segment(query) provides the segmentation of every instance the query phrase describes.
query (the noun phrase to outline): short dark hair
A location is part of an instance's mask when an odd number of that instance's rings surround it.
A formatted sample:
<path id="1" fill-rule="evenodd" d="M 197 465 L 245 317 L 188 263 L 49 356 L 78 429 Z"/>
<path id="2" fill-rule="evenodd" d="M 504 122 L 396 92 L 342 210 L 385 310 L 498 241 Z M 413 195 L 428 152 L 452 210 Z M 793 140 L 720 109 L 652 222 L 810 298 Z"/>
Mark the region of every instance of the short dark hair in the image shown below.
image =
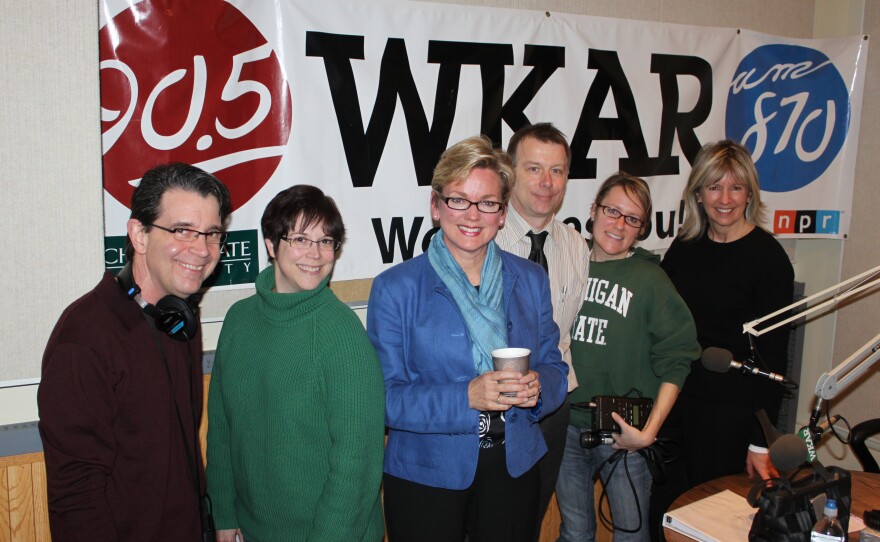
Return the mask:
<path id="1" fill-rule="evenodd" d="M 542 142 L 556 144 L 563 146 L 565 151 L 567 163 L 567 167 L 570 167 L 571 161 L 571 149 L 564 134 L 551 123 L 546 122 L 523 126 L 512 136 L 508 143 L 507 152 L 515 166 L 517 162 L 517 154 L 518 148 L 523 139 L 530 137 Z"/>
<path id="2" fill-rule="evenodd" d="M 261 225 L 263 237 L 271 243 L 276 254 L 282 237 L 298 226 L 303 229 L 307 228 L 313 224 L 321 223 L 325 234 L 341 244 L 344 240 L 345 230 L 343 220 L 334 200 L 317 187 L 309 185 L 295 185 L 278 193 L 268 204 L 261 218 Z M 274 258 L 270 256 L 268 261 L 272 262 Z"/>
<path id="3" fill-rule="evenodd" d="M 212 175 L 197 167 L 182 163 L 170 163 L 153 167 L 145 173 L 132 194 L 130 218 L 138 220 L 144 227 L 145 231 L 149 231 L 161 212 L 162 197 L 167 191 L 175 189 L 196 193 L 203 197 L 213 196 L 219 203 L 221 225 L 225 223 L 232 210 L 229 192 L 225 185 Z M 134 250 L 129 238 L 126 238 L 126 259 L 130 262 L 134 255 Z"/>

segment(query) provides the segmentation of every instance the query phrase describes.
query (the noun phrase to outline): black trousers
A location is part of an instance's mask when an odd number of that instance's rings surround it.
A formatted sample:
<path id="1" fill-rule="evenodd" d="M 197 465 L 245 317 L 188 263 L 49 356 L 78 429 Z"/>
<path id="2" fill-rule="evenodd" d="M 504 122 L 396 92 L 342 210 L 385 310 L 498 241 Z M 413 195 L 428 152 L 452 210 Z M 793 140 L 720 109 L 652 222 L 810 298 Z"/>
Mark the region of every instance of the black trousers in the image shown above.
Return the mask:
<path id="1" fill-rule="evenodd" d="M 683 455 L 683 423 L 680 403 L 676 402 L 658 434 L 658 438 L 665 439 L 665 450 L 669 455 L 663 457 L 664 462 L 664 476 L 662 480 L 654 480 L 652 485 L 649 509 L 649 532 L 652 542 L 665 542 L 662 519 L 664 515 L 675 500 L 689 488 L 687 472 Z"/>
<path id="2" fill-rule="evenodd" d="M 540 478 L 537 464 L 520 477 L 514 478 L 507 473 L 505 449 L 504 445 L 488 449 L 481 449 L 474 481 L 466 490 L 454 490 L 431 487 L 384 474 L 384 506 L 389 542 L 459 542 L 467 539 L 471 542 L 531 542 L 536 528 Z"/>

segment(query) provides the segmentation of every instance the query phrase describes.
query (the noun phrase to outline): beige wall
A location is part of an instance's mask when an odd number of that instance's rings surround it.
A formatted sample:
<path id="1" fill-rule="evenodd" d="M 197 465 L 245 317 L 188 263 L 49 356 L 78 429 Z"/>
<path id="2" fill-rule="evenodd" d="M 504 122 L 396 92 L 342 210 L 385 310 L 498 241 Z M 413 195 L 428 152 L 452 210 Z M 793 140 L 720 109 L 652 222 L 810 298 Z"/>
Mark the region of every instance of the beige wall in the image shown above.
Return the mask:
<path id="1" fill-rule="evenodd" d="M 0 382 L 27 372 L 22 367 L 36 367 L 54 321 L 65 306 L 95 283 L 102 270 L 102 208 L 97 63 L 97 2 L 19 2 L 0 0 L 0 137 L 0 233 L 4 249 L 0 262 Z"/>
<path id="2" fill-rule="evenodd" d="M 880 50 L 876 41 L 880 34 L 880 0 L 866 0 L 865 5 L 862 32 L 874 38 L 870 46 L 866 76 L 865 99 L 862 114 L 853 203 L 852 227 L 843 253 L 842 277 L 848 278 L 880 265 L 880 238 L 877 218 L 880 201 L 880 182 L 876 182 L 880 164 Z M 838 311 L 832 361 L 823 370 L 830 370 L 880 333 L 880 294 L 874 293 Z M 836 398 L 837 406 L 833 411 L 843 414 L 853 425 L 864 420 L 880 416 L 880 362 L 867 375 Z M 828 447 L 828 461 L 841 457 L 846 448 L 833 441 Z"/>
<path id="3" fill-rule="evenodd" d="M 3 143 L 0 147 L 0 224 L 5 250 L 0 263 L 0 382 L 34 374 L 51 328 L 64 307 L 94 286 L 102 270 L 102 216 L 97 61 L 98 0 L 87 2 L 0 0 L 0 133 Z M 764 0 L 465 0 L 454 3 L 560 12 L 666 22 L 742 28 L 791 37 L 856 34 L 863 9 L 862 1 Z M 842 262 L 844 278 L 880 263 L 880 249 L 875 245 L 872 216 L 880 199 L 873 172 L 880 170 L 880 118 L 880 52 L 870 56 L 857 171 L 851 239 L 845 243 L 836 241 L 788 242 L 799 280 L 807 280 L 811 292 L 838 281 Z M 880 296 L 873 296 L 840 312 L 835 341 L 833 316 L 816 323 L 807 340 L 813 357 L 808 362 L 799 412 L 805 412 L 815 378 L 880 330 Z M 0 391 L 0 424 L 33 420 L 36 416 L 34 385 Z M 853 423 L 879 413 L 877 395 L 863 385 L 850 393 L 840 407 Z M 209 293 L 203 305 L 207 317 L 221 317 L 230 303 L 251 291 Z M 880 0 L 868 0 L 864 12 L 864 33 L 880 32 Z M 363 300 L 367 283 L 339 284 L 344 296 Z"/>

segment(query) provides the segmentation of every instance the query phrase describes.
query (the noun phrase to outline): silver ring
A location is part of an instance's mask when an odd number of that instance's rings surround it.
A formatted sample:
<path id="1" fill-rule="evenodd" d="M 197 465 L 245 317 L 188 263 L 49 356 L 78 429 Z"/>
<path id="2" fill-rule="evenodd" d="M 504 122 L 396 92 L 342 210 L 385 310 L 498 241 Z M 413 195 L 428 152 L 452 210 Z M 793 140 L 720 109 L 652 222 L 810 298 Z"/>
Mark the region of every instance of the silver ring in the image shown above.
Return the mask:
<path id="1" fill-rule="evenodd" d="M 496 399 L 496 403 L 501 404 L 500 401 L 501 396 L 502 396 L 501 392 L 499 392 L 498 397 Z"/>

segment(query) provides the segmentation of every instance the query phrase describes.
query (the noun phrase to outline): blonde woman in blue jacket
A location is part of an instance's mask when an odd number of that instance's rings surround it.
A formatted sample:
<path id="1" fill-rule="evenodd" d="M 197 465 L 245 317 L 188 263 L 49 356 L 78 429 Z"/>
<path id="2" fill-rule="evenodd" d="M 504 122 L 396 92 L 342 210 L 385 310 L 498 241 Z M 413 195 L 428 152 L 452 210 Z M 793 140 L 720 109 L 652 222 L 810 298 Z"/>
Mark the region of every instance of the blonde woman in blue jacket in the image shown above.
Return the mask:
<path id="1" fill-rule="evenodd" d="M 548 277 L 539 265 L 500 250 L 493 241 L 502 224 L 514 174 L 509 158 L 485 137 L 471 137 L 448 149 L 437 165 L 432 182 L 431 212 L 440 227 L 426 253 L 381 273 L 372 284 L 368 314 L 368 334 L 379 355 L 385 377 L 388 438 L 384 468 L 385 516 L 390 541 L 487 541 L 531 541 L 538 530 L 539 477 L 536 463 L 547 450 L 537 421 L 560 406 L 566 394 L 568 369 L 558 349 L 559 329 L 553 321 Z M 529 374 L 492 370 L 491 350 L 503 347 L 522 347 L 531 349 Z"/>

